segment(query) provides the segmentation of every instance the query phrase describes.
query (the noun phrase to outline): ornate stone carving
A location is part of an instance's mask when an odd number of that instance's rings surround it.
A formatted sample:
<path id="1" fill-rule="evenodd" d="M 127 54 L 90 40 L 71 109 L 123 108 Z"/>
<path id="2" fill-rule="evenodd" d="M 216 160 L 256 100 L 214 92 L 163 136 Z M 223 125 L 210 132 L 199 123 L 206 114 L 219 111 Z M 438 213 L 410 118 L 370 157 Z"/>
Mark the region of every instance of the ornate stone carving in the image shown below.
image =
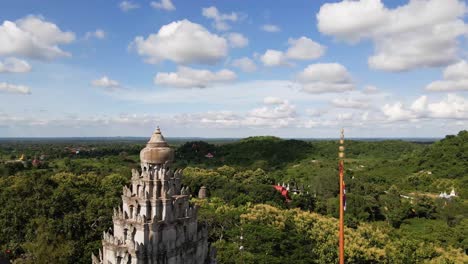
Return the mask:
<path id="1" fill-rule="evenodd" d="M 206 264 L 209 257 L 209 246 L 207 240 L 207 231 L 205 227 L 198 224 L 197 219 L 196 208 L 189 203 L 190 188 L 181 188 L 182 170 L 171 171 L 170 166 L 173 160 L 174 152 L 168 145 L 158 128 L 140 154 L 142 173 L 132 169 L 132 188 L 123 187 L 122 206 L 113 210 L 113 233 L 104 231 L 102 240 L 103 250 L 99 252 L 99 256 L 92 256 L 92 264 L 153 264 L 166 263 L 179 264 Z"/>

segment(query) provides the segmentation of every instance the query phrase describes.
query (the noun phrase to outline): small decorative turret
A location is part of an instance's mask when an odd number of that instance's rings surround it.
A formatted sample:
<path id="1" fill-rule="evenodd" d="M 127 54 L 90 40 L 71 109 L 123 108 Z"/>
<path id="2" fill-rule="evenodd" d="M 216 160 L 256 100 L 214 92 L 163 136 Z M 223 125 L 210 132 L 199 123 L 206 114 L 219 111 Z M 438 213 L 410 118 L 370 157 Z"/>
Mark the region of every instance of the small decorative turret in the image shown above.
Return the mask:
<path id="1" fill-rule="evenodd" d="M 207 196 L 207 191 L 205 186 L 202 186 L 199 191 L 198 196 L 199 199 L 205 199 Z"/>

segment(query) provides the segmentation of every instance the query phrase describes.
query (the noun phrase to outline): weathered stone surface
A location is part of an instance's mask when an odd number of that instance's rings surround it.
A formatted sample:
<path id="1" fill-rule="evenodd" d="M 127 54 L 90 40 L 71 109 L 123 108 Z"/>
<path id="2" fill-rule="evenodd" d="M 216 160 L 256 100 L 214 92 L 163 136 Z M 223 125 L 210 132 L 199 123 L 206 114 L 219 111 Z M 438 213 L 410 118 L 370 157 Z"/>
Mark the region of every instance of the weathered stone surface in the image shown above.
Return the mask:
<path id="1" fill-rule="evenodd" d="M 203 199 L 205 199 L 207 196 L 207 191 L 205 186 L 202 186 L 199 191 L 198 196 L 198 198 Z"/>
<path id="2" fill-rule="evenodd" d="M 123 188 L 122 201 L 122 206 L 113 210 L 113 234 L 107 232 L 103 233 L 103 250 L 99 252 L 99 256 L 92 256 L 92 264 L 196 264 L 209 263 L 209 245 L 207 241 L 207 228 L 198 224 L 197 219 L 197 208 L 189 203 L 189 198 L 188 188 L 181 190 L 182 170 L 173 171 L 169 168 L 175 154 L 167 144 L 158 128 L 151 138 L 147 145 L 141 152 L 141 173 L 136 170 L 132 170 L 131 186 Z"/>

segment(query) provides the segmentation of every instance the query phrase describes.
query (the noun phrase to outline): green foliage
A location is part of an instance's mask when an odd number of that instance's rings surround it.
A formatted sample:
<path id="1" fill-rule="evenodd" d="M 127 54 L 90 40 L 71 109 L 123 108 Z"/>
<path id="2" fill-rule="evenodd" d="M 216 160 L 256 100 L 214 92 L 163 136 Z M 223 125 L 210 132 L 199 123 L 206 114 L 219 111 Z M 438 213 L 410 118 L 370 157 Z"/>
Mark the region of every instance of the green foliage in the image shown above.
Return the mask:
<path id="1" fill-rule="evenodd" d="M 112 208 L 119 204 L 122 186 L 127 183 L 129 178 L 116 174 L 101 176 L 91 173 L 77 175 L 70 173 L 27 173 L 20 175 L 0 178 L 0 201 L 3 205 L 0 210 L 0 247 L 3 252 L 7 249 L 12 250 L 15 256 L 21 256 L 20 263 L 89 263 L 90 254 L 97 251 L 102 232 L 111 226 Z"/>
<path id="2" fill-rule="evenodd" d="M 219 250 L 217 255 L 219 263 L 337 263 L 337 229 L 338 223 L 336 219 L 298 210 L 284 210 L 267 205 L 259 204 L 252 206 L 238 208 L 230 206 L 226 211 L 226 205 L 204 201 L 201 205 L 207 217 L 206 209 L 214 213 L 220 211 L 240 214 L 241 217 L 230 215 L 228 219 L 236 219 L 229 224 L 230 228 L 222 238 L 218 236 L 214 246 Z M 450 248 L 446 250 L 437 247 L 433 242 L 410 237 L 404 232 L 396 233 L 393 228 L 383 227 L 377 223 L 363 223 L 355 229 L 346 228 L 346 249 L 345 253 L 346 263 L 461 263 L 466 262 L 468 258 L 463 252 Z"/>
<path id="3" fill-rule="evenodd" d="M 392 186 L 387 193 L 387 194 L 380 196 L 380 202 L 383 207 L 382 211 L 387 221 L 394 227 L 399 227 L 404 219 L 408 218 L 410 211 L 411 207 L 408 201 L 400 199 L 400 193 L 396 187 Z"/>
<path id="4" fill-rule="evenodd" d="M 61 234 L 60 230 L 54 225 L 54 221 L 49 221 L 44 218 L 37 218 L 32 224 L 31 228 L 32 234 L 28 234 L 33 238 L 31 242 L 26 242 L 22 245 L 27 253 L 24 259 L 20 259 L 15 263 L 36 263 L 40 264 L 55 263 L 68 263 L 68 258 L 72 255 L 73 249 L 73 243 L 65 239 L 63 234 Z"/>
<path id="5" fill-rule="evenodd" d="M 177 164 L 220 166 L 224 164 L 232 166 L 236 166 L 254 168 L 261 168 L 267 170 L 283 167 L 289 163 L 305 158 L 312 150 L 311 145 L 306 142 L 297 140 L 284 140 L 274 137 L 251 137 L 229 144 L 225 144 L 216 146 L 205 142 L 199 141 L 187 142 L 177 149 L 175 157 L 185 161 Z M 213 154 L 214 158 L 210 159 L 204 156 L 209 153 Z"/>
<path id="6" fill-rule="evenodd" d="M 418 159 L 418 165 L 420 169 L 429 169 L 433 171 L 433 173 L 439 177 L 450 178 L 460 178 L 468 175 L 468 131 L 464 130 L 459 132 L 457 136 L 451 135 L 447 136 L 440 141 L 435 143 L 424 150 Z"/>
<path id="7" fill-rule="evenodd" d="M 209 196 L 219 197 L 225 201 L 237 205 L 242 205 L 249 202 L 260 203 L 269 203 L 281 206 L 284 202 L 284 198 L 273 188 L 271 184 L 266 184 L 268 177 L 266 172 L 261 169 L 253 170 L 243 170 L 237 171 L 233 168 L 225 165 L 216 169 L 205 169 L 194 167 L 187 167 L 184 171 L 183 184 L 189 187 L 195 197 L 196 193 L 195 191 L 200 189 L 201 186 L 205 186 Z"/>
<path id="8" fill-rule="evenodd" d="M 185 168 L 183 183 L 190 188 L 192 196 L 196 197 L 201 186 L 207 187 L 209 199 L 192 199 L 200 206 L 199 219 L 208 226 L 210 242 L 217 247 L 218 263 L 336 263 L 338 200 L 337 142 L 332 140 L 314 141 L 286 140 L 269 136 L 248 138 L 227 144 L 220 141 L 177 142 L 175 168 Z M 468 248 L 468 203 L 466 199 L 468 182 L 468 131 L 462 131 L 456 136 L 451 136 L 430 145 L 393 140 L 368 142 L 346 141 L 345 177 L 347 192 L 347 210 L 345 215 L 347 247 L 346 255 L 347 263 L 466 263 Z M 100 245 L 102 231 L 112 226 L 111 217 L 113 208 L 120 205 L 122 186 L 129 182 L 131 168 L 139 168 L 138 155 L 143 143 L 138 141 L 58 140 L 54 141 L 0 141 L 0 253 L 9 248 L 16 263 L 89 263 L 91 252 L 96 253 Z M 292 201 L 288 203 L 271 185 L 284 182 L 302 190 L 301 194 L 291 195 Z M 449 199 L 438 199 L 439 192 L 448 192 L 454 187 L 460 197 Z M 40 166 L 31 166 L 31 157 L 46 156 Z M 30 159 L 23 163 L 10 161 L 23 155 Z M 213 159 L 205 156 L 209 153 L 213 154 Z"/>

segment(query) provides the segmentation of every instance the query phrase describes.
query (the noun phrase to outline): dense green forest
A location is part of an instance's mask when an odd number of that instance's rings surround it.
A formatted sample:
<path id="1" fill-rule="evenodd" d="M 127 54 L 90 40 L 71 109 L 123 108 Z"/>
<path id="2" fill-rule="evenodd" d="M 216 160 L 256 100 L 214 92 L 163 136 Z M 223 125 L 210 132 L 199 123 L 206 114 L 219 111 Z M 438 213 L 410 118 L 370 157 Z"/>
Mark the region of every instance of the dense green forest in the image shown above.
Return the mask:
<path id="1" fill-rule="evenodd" d="M 184 185 L 189 186 L 194 198 L 202 185 L 207 187 L 209 199 L 191 199 L 201 207 L 199 217 L 209 228 L 211 244 L 217 249 L 218 263 L 337 263 L 337 216 L 338 212 L 337 145 L 336 140 L 287 140 L 269 137 L 252 137 L 228 143 L 199 141 L 172 142 L 176 150 L 175 168 L 184 168 Z M 468 131 L 462 131 L 431 144 L 396 140 L 372 141 L 346 141 L 345 175 L 347 188 L 346 235 L 346 263 L 468 263 Z M 112 209 L 119 205 L 122 186 L 129 183 L 132 168 L 139 168 L 139 152 L 146 142 L 127 140 L 58 140 L 1 140 L 0 148 L 0 258 L 8 258 L 17 263 L 90 263 L 92 253 L 100 248 L 102 232 L 112 227 Z M 299 194 L 291 194 L 291 201 L 287 202 L 271 185 L 285 183 L 296 189 Z M 458 196 L 447 199 L 438 197 L 441 192 L 449 193 L 453 188 Z"/>

